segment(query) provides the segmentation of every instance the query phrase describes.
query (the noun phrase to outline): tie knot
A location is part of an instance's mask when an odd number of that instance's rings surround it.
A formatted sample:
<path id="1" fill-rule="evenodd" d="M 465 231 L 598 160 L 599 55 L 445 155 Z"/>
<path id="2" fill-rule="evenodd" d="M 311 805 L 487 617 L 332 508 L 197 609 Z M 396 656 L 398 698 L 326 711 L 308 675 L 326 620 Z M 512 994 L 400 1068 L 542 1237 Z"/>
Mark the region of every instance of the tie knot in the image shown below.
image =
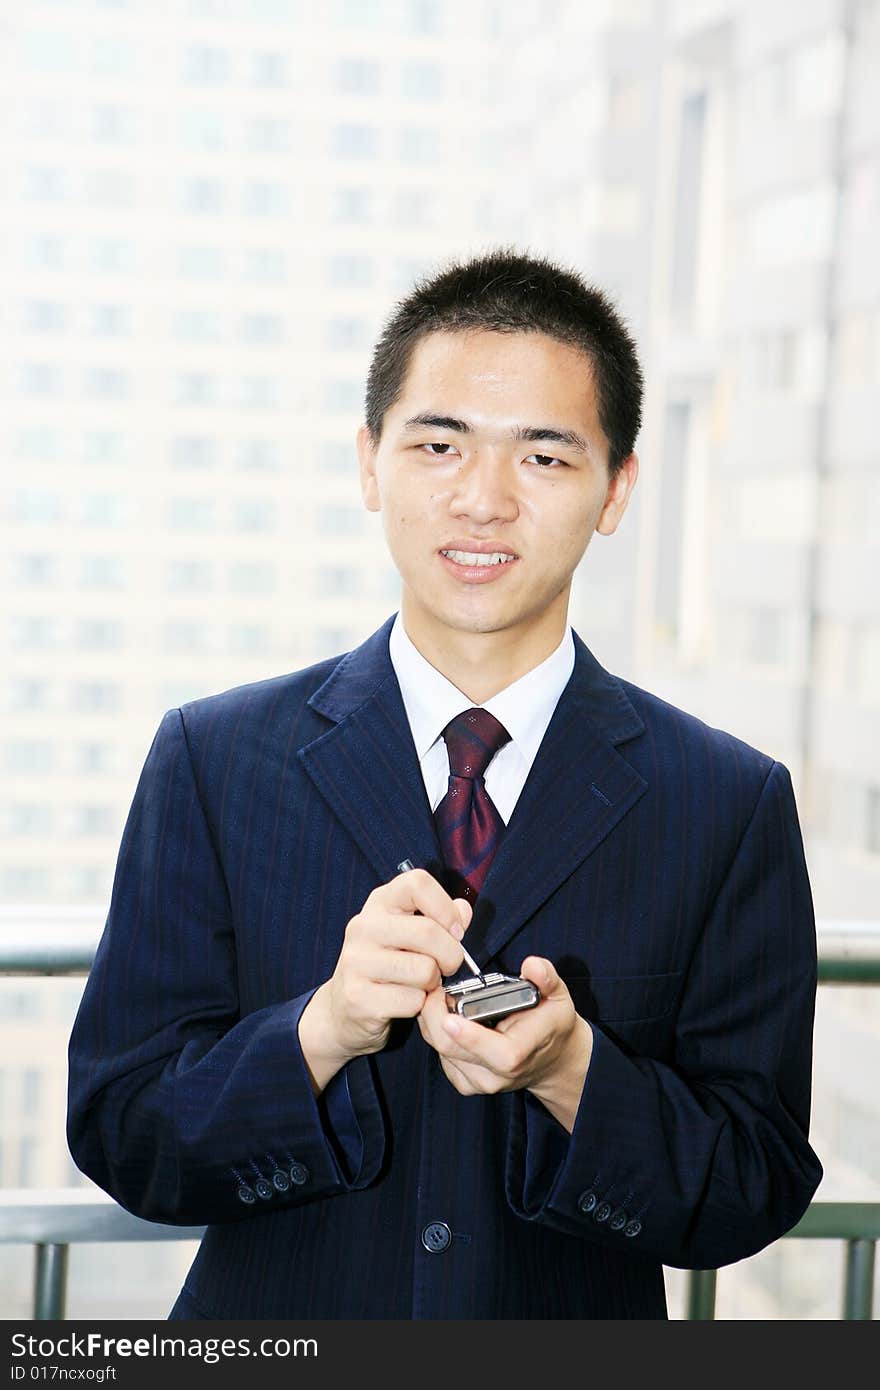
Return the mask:
<path id="1" fill-rule="evenodd" d="M 496 752 L 509 741 L 511 736 L 501 723 L 487 710 L 481 707 L 473 707 L 455 717 L 442 732 L 447 746 L 451 776 L 475 778 L 484 776 L 487 766 Z"/>

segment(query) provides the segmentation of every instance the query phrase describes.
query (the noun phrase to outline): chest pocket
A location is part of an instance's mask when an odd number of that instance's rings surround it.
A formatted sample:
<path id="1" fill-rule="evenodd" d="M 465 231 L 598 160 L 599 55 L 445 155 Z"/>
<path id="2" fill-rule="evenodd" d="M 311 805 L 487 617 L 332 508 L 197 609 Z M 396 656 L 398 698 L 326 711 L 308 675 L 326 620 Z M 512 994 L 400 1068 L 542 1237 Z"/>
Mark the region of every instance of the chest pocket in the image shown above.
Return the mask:
<path id="1" fill-rule="evenodd" d="M 617 1024 L 646 1022 L 662 1019 L 672 1011 L 678 998 L 682 972 L 621 976 L 581 975 L 563 977 L 571 995 L 576 1011 L 584 1018 L 600 1023 Z"/>

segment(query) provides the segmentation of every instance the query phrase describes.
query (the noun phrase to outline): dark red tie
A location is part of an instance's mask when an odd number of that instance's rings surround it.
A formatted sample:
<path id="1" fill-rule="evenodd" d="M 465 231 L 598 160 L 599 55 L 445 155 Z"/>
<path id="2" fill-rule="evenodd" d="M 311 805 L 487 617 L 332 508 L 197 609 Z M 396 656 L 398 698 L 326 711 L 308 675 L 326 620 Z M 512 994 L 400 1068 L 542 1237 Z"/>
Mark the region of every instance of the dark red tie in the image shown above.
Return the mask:
<path id="1" fill-rule="evenodd" d="M 489 763 L 496 752 L 510 740 L 510 734 L 490 712 L 481 707 L 474 707 L 455 717 L 443 731 L 449 757 L 450 771 L 447 793 L 433 814 L 450 879 L 446 890 L 454 897 L 464 897 L 473 904 L 483 884 L 493 857 L 506 826 L 485 789 L 484 775 Z"/>

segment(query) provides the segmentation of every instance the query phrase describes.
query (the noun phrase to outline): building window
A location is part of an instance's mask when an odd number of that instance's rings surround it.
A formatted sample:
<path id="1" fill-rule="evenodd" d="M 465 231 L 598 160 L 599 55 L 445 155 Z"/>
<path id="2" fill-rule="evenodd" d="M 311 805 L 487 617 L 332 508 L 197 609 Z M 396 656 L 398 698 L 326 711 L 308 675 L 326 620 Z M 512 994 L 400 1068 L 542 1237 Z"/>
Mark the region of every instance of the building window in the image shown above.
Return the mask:
<path id="1" fill-rule="evenodd" d="M 182 211 L 189 214 L 215 216 L 224 210 L 226 195 L 223 180 L 211 178 L 191 178 L 182 180 L 179 191 L 179 205 Z"/>
<path id="2" fill-rule="evenodd" d="M 28 1068 L 22 1074 L 22 1096 L 20 1113 L 31 1118 L 39 1113 L 41 1104 L 42 1084 L 42 1078 L 40 1072 L 35 1069 Z"/>
<path id="3" fill-rule="evenodd" d="M 216 46 L 188 46 L 183 53 L 183 80 L 197 84 L 219 85 L 228 82 L 230 77 L 230 55 L 227 49 Z"/>
<path id="4" fill-rule="evenodd" d="M 229 586 L 234 593 L 271 593 L 276 587 L 275 567 L 269 564 L 254 562 L 239 562 L 229 567 Z"/>
<path id="5" fill-rule="evenodd" d="M 239 624 L 231 626 L 229 634 L 230 647 L 233 652 L 244 654 L 268 652 L 271 644 L 268 628 L 254 624 Z"/>
<path id="6" fill-rule="evenodd" d="M 318 534 L 335 534 L 354 535 L 361 531 L 363 514 L 356 506 L 340 505 L 320 507 L 318 515 Z"/>
<path id="7" fill-rule="evenodd" d="M 440 134 L 437 129 L 428 127 L 412 127 L 401 130 L 399 137 L 399 157 L 403 162 L 420 165 L 437 163 L 440 155 Z"/>
<path id="8" fill-rule="evenodd" d="M 691 408 L 688 402 L 669 402 L 666 409 L 662 462 L 662 485 L 660 489 L 660 513 L 657 530 L 658 538 L 657 565 L 655 585 L 655 622 L 658 636 L 664 641 L 675 642 L 679 636 L 684 535 L 685 498 L 684 494 L 690 426 Z"/>
<path id="9" fill-rule="evenodd" d="M 284 280 L 286 273 L 286 257 L 284 252 L 272 247 L 257 247 L 244 249 L 242 260 L 242 276 L 244 280 L 260 283 L 276 283 Z"/>
<path id="10" fill-rule="evenodd" d="M 237 449 L 236 460 L 238 468 L 243 471 L 266 472 L 280 472 L 282 467 L 282 454 L 280 446 L 274 440 L 243 440 Z"/>
<path id="11" fill-rule="evenodd" d="M 54 555 L 33 553 L 13 556 L 12 561 L 13 574 L 15 582 L 23 587 L 43 587 L 58 583 L 60 576 L 60 567 L 58 559 Z"/>
<path id="12" fill-rule="evenodd" d="M 120 555 L 83 555 L 79 569 L 79 581 L 84 589 L 122 589 L 125 584 L 125 564 Z"/>
<path id="13" fill-rule="evenodd" d="M 418 62 L 403 65 L 400 80 L 401 95 L 407 100 L 416 101 L 423 105 L 440 99 L 443 95 L 443 71 L 438 64 L 432 63 Z"/>
<path id="14" fill-rule="evenodd" d="M 366 287 L 372 283 L 374 272 L 373 261 L 368 257 L 343 255 L 331 257 L 328 263 L 328 279 L 332 285 L 346 287 Z"/>
<path id="15" fill-rule="evenodd" d="M 9 835 L 29 837 L 51 835 L 54 821 L 54 809 L 50 804 L 31 802 L 9 804 L 7 815 L 7 826 Z"/>
<path id="16" fill-rule="evenodd" d="M 186 308 L 177 311 L 173 316 L 172 333 L 177 340 L 193 342 L 217 342 L 223 339 L 223 319 L 221 314 L 214 309 L 204 308 Z"/>
<path id="17" fill-rule="evenodd" d="M 66 326 L 66 305 L 57 301 L 29 301 L 22 306 L 22 320 L 25 331 L 44 333 L 62 333 Z"/>
<path id="18" fill-rule="evenodd" d="M 254 152 L 279 153 L 288 151 L 290 147 L 290 122 L 284 119 L 274 118 L 262 118 L 249 121 L 246 127 L 246 147 Z"/>
<path id="19" fill-rule="evenodd" d="M 866 814 L 865 818 L 866 834 L 865 839 L 866 847 L 869 853 L 880 855 L 880 786 L 871 786 L 866 789 Z"/>
<path id="20" fill-rule="evenodd" d="M 85 376 L 85 390 L 87 395 L 96 399 L 119 400 L 127 398 L 130 393 L 130 378 L 127 372 L 105 367 L 87 369 Z"/>
<path id="21" fill-rule="evenodd" d="M 288 81 L 288 68 L 286 55 L 276 52 L 259 52 L 252 54 L 250 64 L 250 80 L 252 85 L 260 87 L 272 87 L 276 88 L 286 86 Z"/>
<path id="22" fill-rule="evenodd" d="M 366 224 L 372 218 L 373 193 L 371 189 L 361 187 L 332 189 L 332 199 L 331 216 L 335 222 L 345 224 Z"/>
<path id="23" fill-rule="evenodd" d="M 182 437 L 172 440 L 171 451 L 172 462 L 175 468 L 190 469 L 203 469 L 213 467 L 216 463 L 216 441 L 210 438 L 200 437 Z"/>
<path id="24" fill-rule="evenodd" d="M 332 133 L 332 148 L 334 157 L 340 160 L 354 159 L 361 160 L 371 160 L 376 157 L 377 147 L 377 135 L 374 128 L 362 125 L 343 125 L 335 128 Z"/>
<path id="25" fill-rule="evenodd" d="M 335 85 L 339 92 L 354 95 L 377 95 L 380 84 L 380 71 L 378 63 L 369 61 L 352 59 L 340 61 L 335 67 Z"/>
<path id="26" fill-rule="evenodd" d="M 123 629 L 121 623 L 102 619 L 85 619 L 78 623 L 76 633 L 76 644 L 78 648 L 88 650 L 120 650 L 123 645 Z"/>
<path id="27" fill-rule="evenodd" d="M 358 379 L 337 379 L 327 382 L 325 389 L 325 400 L 327 409 L 337 413 L 345 413 L 356 412 L 361 408 L 363 401 L 363 383 Z"/>
<path id="28" fill-rule="evenodd" d="M 281 315 L 262 313 L 245 314 L 240 320 L 240 335 L 243 341 L 258 344 L 282 342 L 284 337 L 284 319 Z"/>
<path id="29" fill-rule="evenodd" d="M 213 530 L 216 524 L 215 503 L 213 498 L 197 497 L 173 497 L 169 500 L 167 508 L 167 520 L 170 528 L 176 530 Z"/>
<path id="30" fill-rule="evenodd" d="M 205 561 L 185 560 L 178 560 L 169 562 L 167 570 L 167 588 L 174 592 L 209 592 L 213 587 L 213 570 L 211 565 Z"/>
<path id="31" fill-rule="evenodd" d="M 190 244 L 179 247 L 177 253 L 178 271 L 181 278 L 194 281 L 212 281 L 222 279 L 226 272 L 226 261 L 224 249 L 216 245 Z"/>
<path id="32" fill-rule="evenodd" d="M 62 366 L 52 363 L 25 363 L 18 370 L 18 391 L 20 395 L 45 398 L 62 396 L 64 387 L 64 378 Z"/>
<path id="33" fill-rule="evenodd" d="M 212 648 L 211 633 L 202 621 L 177 621 L 166 624 L 164 631 L 164 644 L 167 650 L 175 652 L 206 652 Z"/>
<path id="34" fill-rule="evenodd" d="M 367 324 L 365 320 L 357 318 L 335 318 L 328 321 L 327 328 L 327 346 L 332 351 L 338 351 L 359 350 L 369 345 L 369 337 Z"/>
<path id="35" fill-rule="evenodd" d="M 110 682 L 77 682 L 72 685 L 71 700 L 72 709 L 86 713 L 111 712 L 121 708 L 121 691 L 117 684 Z"/>
<path id="36" fill-rule="evenodd" d="M 111 749 L 109 745 L 102 743 L 85 743 L 79 745 L 75 751 L 74 770 L 78 773 L 94 774 L 99 773 L 106 773 L 111 771 Z"/>
<path id="37" fill-rule="evenodd" d="M 276 504 L 268 499 L 241 499 L 233 505 L 233 525 L 237 530 L 248 531 L 268 531 L 272 529 L 276 512 Z"/>
<path id="38" fill-rule="evenodd" d="M 131 331 L 131 312 L 129 308 L 119 304 L 101 303 L 90 306 L 87 312 L 87 331 L 94 336 L 116 338 L 130 337 Z"/>
<path id="39" fill-rule="evenodd" d="M 323 596 L 355 596 L 358 592 L 360 575 L 358 571 L 350 567 L 336 566 L 320 567 L 318 574 L 318 584 L 317 591 Z"/>
<path id="40" fill-rule="evenodd" d="M 6 770 L 11 773 L 39 774 L 50 772 L 54 769 L 56 753 L 54 745 L 44 741 L 27 740 L 19 742 L 6 743 L 4 762 Z"/>

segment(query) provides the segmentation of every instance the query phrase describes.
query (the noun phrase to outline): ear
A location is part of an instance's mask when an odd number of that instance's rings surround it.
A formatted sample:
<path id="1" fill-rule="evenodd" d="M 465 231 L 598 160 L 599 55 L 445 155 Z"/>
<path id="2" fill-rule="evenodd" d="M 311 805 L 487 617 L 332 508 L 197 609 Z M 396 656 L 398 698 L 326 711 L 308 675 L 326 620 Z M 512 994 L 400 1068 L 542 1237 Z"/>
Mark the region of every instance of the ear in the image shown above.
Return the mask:
<path id="1" fill-rule="evenodd" d="M 360 478 L 362 494 L 365 505 L 368 510 L 376 512 L 380 511 L 381 507 L 376 470 L 376 458 L 377 448 L 366 425 L 362 424 L 358 430 L 356 440 L 360 471 Z"/>
<path id="2" fill-rule="evenodd" d="M 616 530 L 627 506 L 638 476 L 638 456 L 632 452 L 623 462 L 615 478 L 609 484 L 602 510 L 595 529 L 601 534 L 610 535 Z"/>

